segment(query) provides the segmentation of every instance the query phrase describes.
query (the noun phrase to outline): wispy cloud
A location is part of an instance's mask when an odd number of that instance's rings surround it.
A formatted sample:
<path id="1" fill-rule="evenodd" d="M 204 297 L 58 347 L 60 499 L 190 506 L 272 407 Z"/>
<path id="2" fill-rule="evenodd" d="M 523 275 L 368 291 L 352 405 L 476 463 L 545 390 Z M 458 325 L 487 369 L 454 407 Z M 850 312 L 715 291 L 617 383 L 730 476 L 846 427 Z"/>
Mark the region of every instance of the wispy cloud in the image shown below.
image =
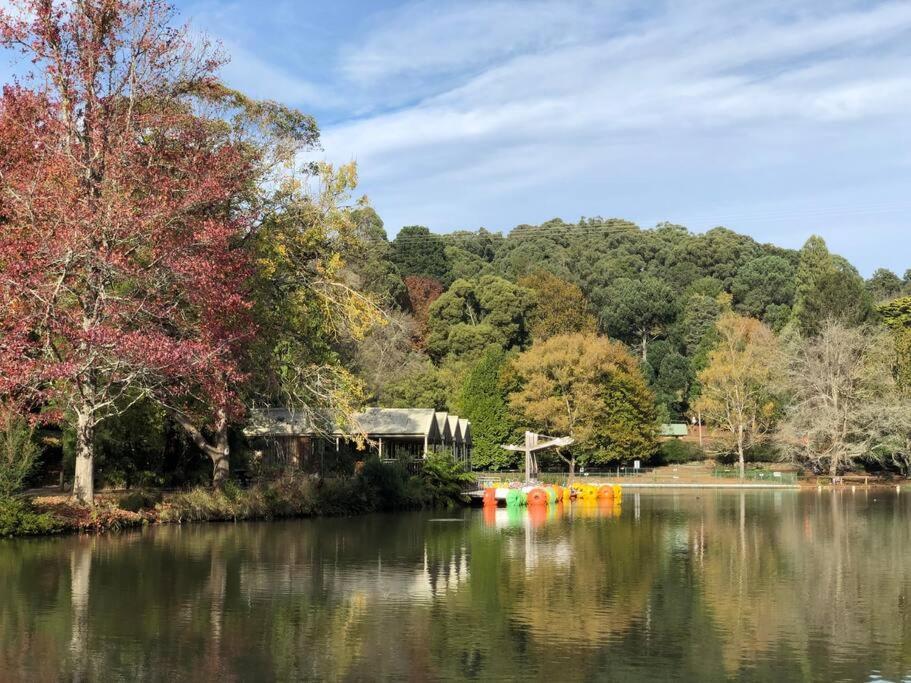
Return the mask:
<path id="1" fill-rule="evenodd" d="M 783 4 L 692 0 L 642 15 L 619 3 L 602 12 L 599 4 L 496 2 L 483 7 L 458 5 L 436 10 L 420 3 L 395 10 L 356 48 L 343 49 L 339 70 L 354 91 L 380 83 L 409 84 L 413 101 L 406 106 L 338 123 L 324 131 L 324 147 L 330 156 L 359 159 L 365 187 L 393 227 L 418 220 L 441 230 L 484 223 L 499 228 L 560 214 L 622 214 L 635 218 L 654 215 L 656 205 L 678 216 L 711 214 L 712 207 L 740 202 L 740 216 L 776 197 L 779 206 L 793 206 L 791 229 L 801 220 L 806 233 L 841 219 L 820 209 L 810 215 L 796 192 L 795 177 L 808 193 L 820 192 L 822 179 L 841 197 L 880 164 L 885 168 L 907 137 L 906 113 L 911 103 L 911 4 L 899 2 L 877 4 L 823 3 L 796 11 Z M 841 169 L 832 166 L 841 155 L 848 164 Z M 673 186 L 686 186 L 686 197 Z"/>
<path id="2" fill-rule="evenodd" d="M 906 188 L 911 156 L 907 111 L 911 106 L 911 4 L 903 0 L 752 0 L 484 0 L 340 0 L 303 6 L 294 0 L 178 0 L 195 26 L 221 39 L 232 57 L 225 78 L 245 91 L 298 106 L 317 116 L 323 130 L 323 154 L 332 161 L 359 160 L 362 185 L 393 233 L 403 224 L 424 223 L 437 230 L 482 226 L 498 229 L 557 216 L 618 215 L 645 223 L 668 218 L 700 230 L 722 222 L 786 244 L 799 244 L 811 231 L 821 232 L 868 270 L 876 263 L 906 269 L 901 251 L 882 249 L 875 238 L 892 239 L 911 207 Z"/>

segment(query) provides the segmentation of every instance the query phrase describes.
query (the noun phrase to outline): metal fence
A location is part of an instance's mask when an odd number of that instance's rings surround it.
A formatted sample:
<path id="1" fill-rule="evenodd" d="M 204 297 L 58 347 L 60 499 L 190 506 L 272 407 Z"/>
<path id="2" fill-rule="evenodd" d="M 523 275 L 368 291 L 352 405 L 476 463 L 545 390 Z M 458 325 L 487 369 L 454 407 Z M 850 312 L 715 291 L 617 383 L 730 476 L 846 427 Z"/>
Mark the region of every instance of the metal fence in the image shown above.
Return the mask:
<path id="1" fill-rule="evenodd" d="M 654 468 L 647 468 L 619 467 L 604 469 L 592 470 L 586 469 L 576 472 L 574 476 L 575 481 L 582 483 L 589 478 L 630 478 L 648 475 L 654 473 Z M 524 472 L 520 470 L 494 472 L 477 473 L 477 481 L 480 488 L 511 482 L 524 480 Z M 568 480 L 568 474 L 565 470 L 560 472 L 539 472 L 538 481 L 545 484 L 557 484 L 565 486 Z"/>
<path id="2" fill-rule="evenodd" d="M 759 480 L 771 483 L 793 484 L 798 482 L 796 473 L 788 472 L 782 472 L 759 469 L 745 469 L 744 476 L 744 480 Z M 713 472 L 713 476 L 720 478 L 740 479 L 740 475 L 739 468 L 734 467 L 730 468 L 718 468 L 716 467 Z"/>

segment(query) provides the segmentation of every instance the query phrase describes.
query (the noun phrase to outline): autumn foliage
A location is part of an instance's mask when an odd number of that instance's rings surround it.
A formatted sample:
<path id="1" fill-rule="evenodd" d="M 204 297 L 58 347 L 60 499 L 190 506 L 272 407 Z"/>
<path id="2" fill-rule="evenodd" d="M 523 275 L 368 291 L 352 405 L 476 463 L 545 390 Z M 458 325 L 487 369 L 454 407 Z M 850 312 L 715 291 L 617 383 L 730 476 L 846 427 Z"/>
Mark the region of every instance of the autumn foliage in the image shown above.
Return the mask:
<path id="1" fill-rule="evenodd" d="M 157 0 L 62 3 L 35 1 L 18 3 L 18 11 L 0 13 L 0 39 L 6 47 L 17 46 L 43 70 L 40 78 L 4 89 L 0 106 L 0 385 L 0 393 L 75 414 L 77 423 L 76 496 L 91 500 L 91 437 L 98 424 L 132 399 L 153 395 L 162 402 L 189 392 L 208 396 L 226 412 L 240 409 L 230 386 L 239 377 L 234 355 L 238 344 L 251 332 L 244 283 L 251 269 L 244 253 L 231 245 L 250 228 L 251 217 L 237 207 L 250 178 L 251 156 L 227 136 L 221 122 L 202 113 L 192 97 L 213 83 L 217 61 L 195 51 L 185 35 L 168 27 L 170 8 Z"/>
<path id="2" fill-rule="evenodd" d="M 431 277 L 419 275 L 409 275 L 402 279 L 406 288 L 409 307 L 415 319 L 418 323 L 422 338 L 426 335 L 430 306 L 441 296 L 445 289 L 442 283 Z"/>
<path id="3" fill-rule="evenodd" d="M 708 365 L 698 376 L 703 391 L 696 405 L 703 418 L 725 436 L 718 441 L 721 447 L 737 454 L 741 478 L 744 474 L 746 450 L 762 442 L 774 426 L 779 407 L 775 390 L 781 385 L 780 375 L 782 359 L 776 336 L 766 325 L 756 319 L 727 313 L 717 321 L 718 341 L 709 356 Z"/>
<path id="4" fill-rule="evenodd" d="M 620 460 L 647 459 L 655 449 L 655 421 L 654 398 L 647 386 L 635 358 L 621 342 L 588 334 L 577 333 L 557 336 L 536 344 L 515 359 L 511 367 L 517 387 L 509 398 L 512 407 L 525 423 L 535 430 L 555 436 L 572 436 L 576 441 L 572 448 L 572 459 L 567 460 L 572 470 L 578 456 L 583 462 L 599 464 Z"/>

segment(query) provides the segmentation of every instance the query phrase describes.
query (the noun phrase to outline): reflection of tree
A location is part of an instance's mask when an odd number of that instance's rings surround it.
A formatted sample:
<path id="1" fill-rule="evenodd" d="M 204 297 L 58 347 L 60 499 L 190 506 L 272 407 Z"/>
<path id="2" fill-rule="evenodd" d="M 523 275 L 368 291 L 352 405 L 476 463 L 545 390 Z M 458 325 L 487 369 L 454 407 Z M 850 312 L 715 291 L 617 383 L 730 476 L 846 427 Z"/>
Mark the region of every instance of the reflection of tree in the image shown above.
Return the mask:
<path id="1" fill-rule="evenodd" d="M 70 576 L 70 552 L 76 539 L 65 539 L 49 541 L 30 540 L 0 541 L 0 642 L 0 677 L 12 680 L 55 680 L 61 677 L 71 633 Z"/>
<path id="2" fill-rule="evenodd" d="M 911 662 L 911 621 L 904 600 L 911 585 L 911 532 L 899 508 L 901 501 L 888 495 L 871 505 L 870 498 L 828 492 L 824 494 L 786 495 L 777 511 L 765 500 L 751 501 L 745 525 L 741 527 L 739 510 L 726 503 L 705 506 L 706 550 L 698 572 L 708 608 L 720 634 L 725 672 L 732 677 L 746 668 L 770 670 L 777 668 L 785 679 L 799 669 L 802 677 L 824 680 L 866 678 L 875 667 L 885 676 L 902 676 Z"/>
<path id="3" fill-rule="evenodd" d="M 801 606 L 791 583 L 781 579 L 788 574 L 789 559 L 781 543 L 781 535 L 788 528 L 775 516 L 752 508 L 748 520 L 746 509 L 746 493 L 740 492 L 735 500 L 730 497 L 704 505 L 701 511 L 702 538 L 699 542 L 702 553 L 695 571 L 701 583 L 706 605 L 720 635 L 721 661 L 728 676 L 735 676 L 742 667 L 755 663 L 756 658 L 771 655 L 781 641 L 782 633 L 791 631 L 787 645 L 801 651 L 806 647 L 806 634 L 793 628 L 799 621 L 798 616 Z"/>
<path id="4" fill-rule="evenodd" d="M 71 605 L 72 609 L 71 626 L 70 651 L 72 662 L 73 679 L 77 681 L 89 680 L 88 673 L 89 656 L 88 645 L 90 584 L 93 541 L 80 539 L 81 542 L 75 545 L 70 555 Z"/>
<path id="5" fill-rule="evenodd" d="M 431 622 L 431 641 L 434 645 L 432 676 L 494 680 L 528 675 L 536 679 L 577 680 L 603 675 L 603 663 L 597 655 L 600 646 L 617 638 L 643 618 L 663 550 L 658 540 L 660 529 L 647 523 L 635 528 L 630 524 L 585 517 L 570 524 L 552 519 L 538 529 L 530 523 L 522 529 L 509 528 L 500 533 L 489 532 L 479 523 L 469 533 L 471 580 L 467 587 L 446 596 L 445 617 Z M 534 556 L 529 557 L 529 536 Z M 612 517 L 615 511 L 611 507 L 606 517 Z"/>
<path id="6" fill-rule="evenodd" d="M 638 519 L 631 499 L 620 514 L 579 507 L 562 520 L 554 511 L 539 528 L 523 522 L 499 528 L 485 526 L 480 512 L 466 523 L 433 523 L 423 514 L 379 515 L 356 519 L 257 524 L 156 527 L 138 534 L 0 543 L 0 680 L 142 679 L 167 670 L 181 680 L 310 679 L 500 679 L 521 676 L 567 680 L 690 679 L 861 679 L 877 667 L 885 678 L 898 679 L 911 668 L 911 529 L 905 497 L 817 493 L 642 495 Z"/>

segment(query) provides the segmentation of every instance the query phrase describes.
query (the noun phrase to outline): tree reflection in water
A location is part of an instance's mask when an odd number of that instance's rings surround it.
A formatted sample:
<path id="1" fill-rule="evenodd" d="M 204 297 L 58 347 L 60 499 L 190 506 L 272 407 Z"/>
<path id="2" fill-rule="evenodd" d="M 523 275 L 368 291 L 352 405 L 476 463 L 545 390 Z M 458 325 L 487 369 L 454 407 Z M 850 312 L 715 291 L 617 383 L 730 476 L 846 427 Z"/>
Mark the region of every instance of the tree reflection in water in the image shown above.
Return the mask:
<path id="1" fill-rule="evenodd" d="M 0 547 L 0 668 L 4 680 L 202 679 L 491 679 L 524 676 L 561 679 L 863 679 L 878 674 L 895 680 L 911 672 L 911 528 L 907 498 L 885 493 L 705 492 L 627 494 L 624 506 L 575 503 L 542 508 L 470 511 L 457 521 L 413 513 L 280 523 L 159 527 L 125 535 L 1 542 Z"/>

